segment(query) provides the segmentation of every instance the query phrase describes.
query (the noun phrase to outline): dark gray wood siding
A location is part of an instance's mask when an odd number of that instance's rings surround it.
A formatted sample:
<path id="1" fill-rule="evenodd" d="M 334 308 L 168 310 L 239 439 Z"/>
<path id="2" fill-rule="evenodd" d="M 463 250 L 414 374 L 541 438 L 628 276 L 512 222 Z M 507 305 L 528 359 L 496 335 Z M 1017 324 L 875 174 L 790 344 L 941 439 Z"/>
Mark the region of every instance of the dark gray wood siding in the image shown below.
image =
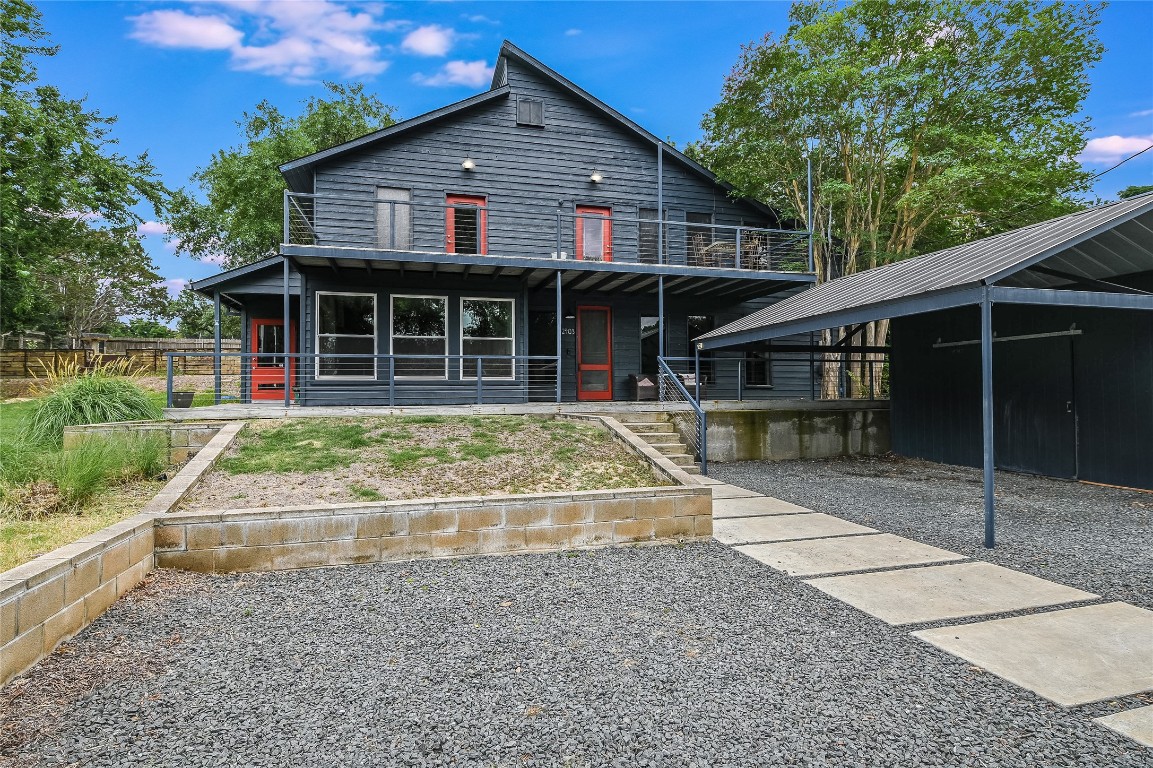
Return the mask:
<path id="1" fill-rule="evenodd" d="M 414 205 L 413 248 L 441 252 L 444 248 L 445 194 L 485 195 L 488 202 L 488 253 L 547 257 L 556 251 L 557 211 L 565 215 L 561 227 L 561 250 L 571 254 L 574 249 L 572 214 L 576 205 L 610 206 L 617 216 L 637 218 L 640 209 L 657 207 L 657 149 L 586 103 L 511 60 L 506 71 L 511 91 L 509 98 L 482 104 L 354 154 L 342 156 L 319 167 L 314 177 L 314 193 L 344 200 L 317 200 L 315 225 L 321 245 L 371 247 L 376 243 L 375 190 L 378 186 L 411 189 Z M 729 198 L 727 191 L 666 155 L 664 167 L 665 204 L 668 218 L 682 221 L 686 211 L 709 213 L 716 224 L 770 225 L 763 213 Z M 516 123 L 516 97 L 529 96 L 544 100 L 544 127 L 523 126 Z M 637 224 L 618 222 L 613 229 L 614 249 L 620 254 L 635 253 L 638 236 Z M 477 164 L 473 172 L 460 169 L 466 156 Z M 605 176 L 599 185 L 588 181 L 594 169 Z M 669 239 L 684 238 L 684 228 L 674 227 Z M 670 242 L 670 253 L 682 253 L 684 248 Z"/>

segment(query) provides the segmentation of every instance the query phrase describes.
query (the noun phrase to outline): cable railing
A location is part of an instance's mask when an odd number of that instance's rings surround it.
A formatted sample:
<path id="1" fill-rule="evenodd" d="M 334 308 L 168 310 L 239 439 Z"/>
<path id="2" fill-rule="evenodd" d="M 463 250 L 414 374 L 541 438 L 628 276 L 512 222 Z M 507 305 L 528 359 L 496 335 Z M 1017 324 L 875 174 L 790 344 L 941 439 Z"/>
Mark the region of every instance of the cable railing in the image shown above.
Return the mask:
<path id="1" fill-rule="evenodd" d="M 659 400 L 664 403 L 688 405 L 692 415 L 690 429 L 678 430 L 700 462 L 702 475 L 707 475 L 707 416 L 694 392 L 700 381 L 700 376 L 694 376 L 689 380 L 688 375 L 674 372 L 663 357 L 658 357 L 658 384 Z M 677 421 L 675 414 L 672 418 Z"/>
<path id="2" fill-rule="evenodd" d="M 700 268 L 809 273 L 808 232 L 705 221 L 658 219 L 653 210 L 651 216 L 612 215 L 610 209 L 590 210 L 524 206 L 512 208 L 490 205 L 481 197 L 469 202 L 426 202 L 285 192 L 283 232 L 284 244 L 379 250 L 402 253 L 457 254 L 686 266 Z"/>
<path id="3" fill-rule="evenodd" d="M 845 348 L 791 347 L 782 345 L 760 352 L 741 355 L 714 355 L 697 357 L 664 357 L 669 369 L 693 382 L 692 390 L 698 401 L 716 400 L 741 401 L 779 399 L 816 400 L 821 399 L 854 399 L 883 400 L 889 397 L 888 374 L 889 359 L 887 348 L 877 348 L 867 351 Z"/>
<path id="4" fill-rule="evenodd" d="M 562 394 L 557 356 L 489 355 L 420 355 L 168 352 L 166 389 L 168 408 L 235 403 L 276 405 L 404 406 L 437 405 L 514 404 L 533 402 L 559 402 Z"/>

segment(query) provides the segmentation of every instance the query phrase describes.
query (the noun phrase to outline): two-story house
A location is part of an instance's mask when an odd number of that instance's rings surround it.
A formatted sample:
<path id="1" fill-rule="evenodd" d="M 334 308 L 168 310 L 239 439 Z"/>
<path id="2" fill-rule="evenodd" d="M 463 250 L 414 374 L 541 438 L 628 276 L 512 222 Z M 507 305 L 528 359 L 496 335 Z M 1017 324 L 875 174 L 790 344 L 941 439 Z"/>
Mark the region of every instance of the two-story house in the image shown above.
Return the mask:
<path id="1" fill-rule="evenodd" d="M 194 289 L 243 315 L 242 399 L 293 400 L 299 404 L 418 404 L 632 399 L 637 394 L 636 375 L 657 373 L 657 359 L 691 356 L 690 339 L 813 283 L 807 236 L 759 201 L 739 198 L 710 171 L 508 42 L 502 45 L 490 90 L 285 165 L 284 241 L 275 257 L 197 281 Z M 811 386 L 807 373 L 790 377 L 768 356 L 732 367 L 711 361 L 701 375 L 711 397 L 784 397 Z"/>

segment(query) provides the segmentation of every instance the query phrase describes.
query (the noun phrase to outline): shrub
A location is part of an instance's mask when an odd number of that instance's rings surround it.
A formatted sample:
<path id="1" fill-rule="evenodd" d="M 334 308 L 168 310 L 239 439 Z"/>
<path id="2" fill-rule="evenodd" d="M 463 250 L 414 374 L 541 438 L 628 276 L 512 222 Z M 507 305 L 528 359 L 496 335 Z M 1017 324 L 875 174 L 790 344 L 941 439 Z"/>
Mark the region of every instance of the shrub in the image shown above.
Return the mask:
<path id="1" fill-rule="evenodd" d="M 138 479 L 155 477 L 166 466 L 167 450 L 163 439 L 154 435 L 133 435 L 115 434 L 89 436 L 70 449 L 49 456 L 44 464 L 44 477 L 54 485 L 65 503 L 74 507 L 82 505 L 105 487 Z"/>
<path id="2" fill-rule="evenodd" d="M 125 378 L 111 375 L 99 368 L 63 380 L 48 394 L 39 401 L 32 413 L 26 428 L 27 437 L 33 441 L 60 446 L 65 426 L 125 421 L 160 419 L 162 411 L 145 390 Z"/>

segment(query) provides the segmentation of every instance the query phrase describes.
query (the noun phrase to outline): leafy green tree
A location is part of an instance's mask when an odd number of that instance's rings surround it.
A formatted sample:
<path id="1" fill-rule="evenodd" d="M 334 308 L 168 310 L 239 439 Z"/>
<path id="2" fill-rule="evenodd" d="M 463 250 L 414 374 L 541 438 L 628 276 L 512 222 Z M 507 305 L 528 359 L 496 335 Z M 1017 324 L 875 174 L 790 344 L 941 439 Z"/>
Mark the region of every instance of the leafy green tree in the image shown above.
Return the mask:
<path id="1" fill-rule="evenodd" d="M 803 221 L 806 217 L 806 152 L 812 155 L 815 206 L 811 228 L 819 234 L 815 246 L 819 278 L 826 279 L 1041 220 L 1077 208 L 1068 192 L 1087 188 L 1089 176 L 1075 160 L 1090 125 L 1077 113 L 1089 89 L 1088 69 L 1102 54 L 1095 32 L 1101 6 L 1016 0 L 974 3 L 963 0 L 859 0 L 844 6 L 830 0 L 793 3 L 787 32 L 747 47 L 726 81 L 720 103 L 703 118 L 704 138 L 692 151 L 743 192 L 772 203 Z"/>
<path id="2" fill-rule="evenodd" d="M 190 288 L 185 286 L 176 298 L 172 300 L 169 309 L 170 316 L 176 320 L 177 335 L 182 338 L 214 338 L 214 308 L 213 303 Z M 222 338 L 240 339 L 240 316 L 230 314 L 222 307 L 221 319 L 222 331 Z"/>
<path id="3" fill-rule="evenodd" d="M 39 83 L 33 58 L 55 55 L 58 49 L 47 42 L 37 9 L 25 0 L 0 0 L 0 29 L 4 42 L 0 50 L 0 279 L 3 285 L 3 300 L 0 304 L 0 332 L 6 333 L 51 324 L 53 307 L 42 278 L 53 273 L 52 259 L 97 227 L 115 234 L 124 249 L 131 250 L 135 241 L 134 225 L 142 220 L 133 208 L 143 201 L 150 204 L 158 216 L 163 211 L 167 194 L 146 154 L 130 160 L 113 151 L 116 143 L 110 132 L 115 119 L 85 108 L 84 101 L 68 99 L 55 86 Z M 104 253 L 109 246 L 105 237 L 98 250 Z"/>
<path id="4" fill-rule="evenodd" d="M 127 338 L 172 338 L 176 336 L 175 331 L 164 324 L 154 319 L 140 317 L 124 320 L 119 320 L 98 329 L 114 337 Z"/>
<path id="5" fill-rule="evenodd" d="M 1122 200 L 1146 193 L 1153 192 L 1153 185 L 1131 185 L 1118 192 L 1118 198 Z"/>
<path id="6" fill-rule="evenodd" d="M 226 267 L 242 266 L 275 253 L 282 236 L 284 181 L 278 169 L 279 165 L 394 124 L 394 108 L 367 94 L 362 84 L 327 83 L 328 98 L 309 98 L 300 117 L 287 117 L 268 101 L 261 101 L 252 113 L 245 113 L 238 125 L 244 131 L 245 142 L 242 146 L 217 152 L 207 166 L 196 171 L 191 180 L 204 192 L 202 201 L 195 192 L 185 189 L 175 194 L 173 209 L 167 221 L 178 251 L 197 258 L 222 256 Z"/>

